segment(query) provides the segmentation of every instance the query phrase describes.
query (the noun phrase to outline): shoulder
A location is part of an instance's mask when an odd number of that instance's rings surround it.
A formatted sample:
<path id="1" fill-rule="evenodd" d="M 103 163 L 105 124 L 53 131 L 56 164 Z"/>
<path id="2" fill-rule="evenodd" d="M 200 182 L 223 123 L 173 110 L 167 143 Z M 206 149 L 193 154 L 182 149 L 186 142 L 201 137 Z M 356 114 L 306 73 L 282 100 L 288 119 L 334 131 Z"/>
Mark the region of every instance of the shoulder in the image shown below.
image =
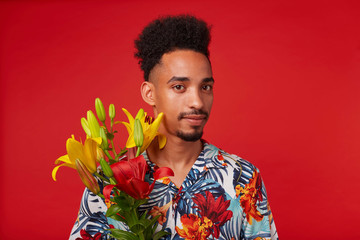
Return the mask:
<path id="1" fill-rule="evenodd" d="M 259 170 L 255 165 L 239 156 L 227 152 L 218 147 L 207 142 L 205 142 L 204 145 L 204 158 L 206 159 L 210 159 L 211 163 L 218 166 L 219 164 L 225 167 L 234 168 L 241 168 L 247 171 L 251 172 L 255 171 L 259 171 Z"/>
<path id="2" fill-rule="evenodd" d="M 205 141 L 204 146 L 204 158 L 207 159 L 207 167 L 210 169 L 222 169 L 232 176 L 234 184 L 237 183 L 244 184 L 248 183 L 253 178 L 259 178 L 259 169 L 255 165 L 239 156 L 227 152 L 218 147 L 215 146 Z"/>

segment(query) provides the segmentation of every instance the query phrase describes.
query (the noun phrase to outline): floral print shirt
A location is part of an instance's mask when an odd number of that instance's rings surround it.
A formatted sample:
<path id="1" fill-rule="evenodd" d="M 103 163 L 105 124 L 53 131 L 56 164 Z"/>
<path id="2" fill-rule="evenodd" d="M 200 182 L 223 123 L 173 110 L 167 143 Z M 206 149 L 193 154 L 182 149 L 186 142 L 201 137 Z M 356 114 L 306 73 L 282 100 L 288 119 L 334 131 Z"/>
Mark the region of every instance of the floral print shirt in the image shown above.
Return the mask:
<path id="1" fill-rule="evenodd" d="M 140 207 L 142 211 L 148 210 L 152 216 L 162 214 L 158 221 L 158 230 L 164 229 L 172 234 L 162 239 L 183 239 L 188 240 L 193 239 L 197 240 L 214 239 L 230 240 L 267 239 L 279 239 L 268 201 L 266 191 L 258 169 L 247 161 L 235 155 L 231 155 L 208 143 L 204 142 L 203 149 L 183 183 L 179 189 L 168 177 L 157 180 L 148 202 Z M 105 216 L 108 203 L 85 188 L 78 216 L 71 233 L 70 239 L 83 239 L 79 236 L 94 236 L 97 232 L 102 233 L 96 235 L 96 239 L 111 239 L 106 229 L 113 227 L 125 230 L 128 228 L 122 223 Z M 152 182 L 152 173 L 157 166 L 148 159 L 145 152 L 144 157 L 152 170 L 147 177 Z"/>

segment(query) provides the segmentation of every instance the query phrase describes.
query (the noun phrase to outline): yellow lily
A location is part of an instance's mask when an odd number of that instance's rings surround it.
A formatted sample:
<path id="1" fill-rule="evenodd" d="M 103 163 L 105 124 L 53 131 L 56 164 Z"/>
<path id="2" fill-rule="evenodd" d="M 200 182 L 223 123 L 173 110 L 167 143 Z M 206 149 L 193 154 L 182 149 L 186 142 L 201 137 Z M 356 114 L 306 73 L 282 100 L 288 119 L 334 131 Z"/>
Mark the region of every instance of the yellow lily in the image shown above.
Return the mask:
<path id="1" fill-rule="evenodd" d="M 94 173 L 96 170 L 96 162 L 99 152 L 99 146 L 102 140 L 101 137 L 93 138 L 86 138 L 84 145 L 75 139 L 73 134 L 72 138 L 68 138 L 66 145 L 67 155 L 60 156 L 55 162 L 55 164 L 63 163 L 54 168 L 52 172 L 52 177 L 55 182 L 56 180 L 56 174 L 59 168 L 64 166 L 70 167 L 76 169 L 76 159 L 79 159 L 86 167 L 90 173 Z"/>
<path id="2" fill-rule="evenodd" d="M 144 152 L 148 147 L 155 137 L 158 137 L 159 149 L 161 149 L 165 146 L 166 142 L 166 137 L 158 132 L 157 131 L 160 125 L 160 123 L 163 117 L 163 113 L 158 114 L 157 118 L 153 121 L 153 119 L 145 113 L 141 118 L 140 120 L 139 118 L 143 131 L 143 143 L 140 150 L 140 153 Z M 126 109 L 122 108 L 123 112 L 127 115 L 129 122 L 120 122 L 125 125 L 129 134 L 129 137 L 127 141 L 126 146 L 128 148 L 132 148 L 136 146 L 134 139 L 134 128 L 135 122 L 134 118 Z"/>

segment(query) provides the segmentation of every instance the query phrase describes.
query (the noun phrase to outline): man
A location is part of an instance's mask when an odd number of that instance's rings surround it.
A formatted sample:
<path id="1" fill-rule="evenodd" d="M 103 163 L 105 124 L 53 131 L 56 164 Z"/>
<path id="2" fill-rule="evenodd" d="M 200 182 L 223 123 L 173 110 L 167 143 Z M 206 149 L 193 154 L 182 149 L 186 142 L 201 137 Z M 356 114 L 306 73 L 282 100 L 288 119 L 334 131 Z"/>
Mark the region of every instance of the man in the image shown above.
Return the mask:
<path id="1" fill-rule="evenodd" d="M 170 167 L 176 174 L 167 181 L 157 181 L 154 190 L 151 194 L 148 203 L 142 207 L 155 215 L 161 214 L 158 229 L 164 229 L 171 233 L 166 239 L 277 239 L 277 233 L 263 183 L 257 168 L 250 163 L 234 155 L 229 154 L 201 139 L 204 127 L 209 117 L 212 105 L 214 80 L 210 63 L 208 47 L 210 40 L 210 30 L 206 23 L 191 16 L 173 16 L 155 20 L 146 27 L 135 42 L 137 50 L 136 56 L 144 73 L 145 80 L 141 86 L 141 93 L 144 101 L 153 107 L 155 117 L 162 111 L 164 116 L 159 132 L 166 136 L 167 142 L 165 147 L 159 151 L 155 140 L 143 155 L 153 172 L 155 167 Z M 85 189 L 78 220 L 75 224 L 70 238 L 74 239 L 83 228 L 91 235 L 105 230 L 111 224 L 117 228 L 128 229 L 121 223 L 105 217 L 106 206 L 102 200 Z M 105 232 L 103 238 L 107 237 Z"/>

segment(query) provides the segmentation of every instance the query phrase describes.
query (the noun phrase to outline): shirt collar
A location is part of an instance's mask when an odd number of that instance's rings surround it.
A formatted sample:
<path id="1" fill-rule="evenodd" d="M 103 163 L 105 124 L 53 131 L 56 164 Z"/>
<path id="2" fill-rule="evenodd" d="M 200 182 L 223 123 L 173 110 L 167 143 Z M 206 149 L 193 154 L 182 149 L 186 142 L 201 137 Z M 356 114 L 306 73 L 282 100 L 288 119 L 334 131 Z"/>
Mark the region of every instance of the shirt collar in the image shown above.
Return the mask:
<path id="1" fill-rule="evenodd" d="M 215 146 L 202 139 L 203 145 L 203 149 L 199 155 L 192 168 L 195 168 L 199 170 L 199 172 L 203 172 L 205 170 L 207 171 L 208 169 L 215 168 L 226 168 L 226 164 L 224 164 L 224 158 L 222 157 L 223 151 Z M 157 167 L 155 163 L 151 162 L 149 159 L 146 151 L 141 155 L 143 155 L 148 165 L 151 169 L 152 173 L 155 169 Z"/>

